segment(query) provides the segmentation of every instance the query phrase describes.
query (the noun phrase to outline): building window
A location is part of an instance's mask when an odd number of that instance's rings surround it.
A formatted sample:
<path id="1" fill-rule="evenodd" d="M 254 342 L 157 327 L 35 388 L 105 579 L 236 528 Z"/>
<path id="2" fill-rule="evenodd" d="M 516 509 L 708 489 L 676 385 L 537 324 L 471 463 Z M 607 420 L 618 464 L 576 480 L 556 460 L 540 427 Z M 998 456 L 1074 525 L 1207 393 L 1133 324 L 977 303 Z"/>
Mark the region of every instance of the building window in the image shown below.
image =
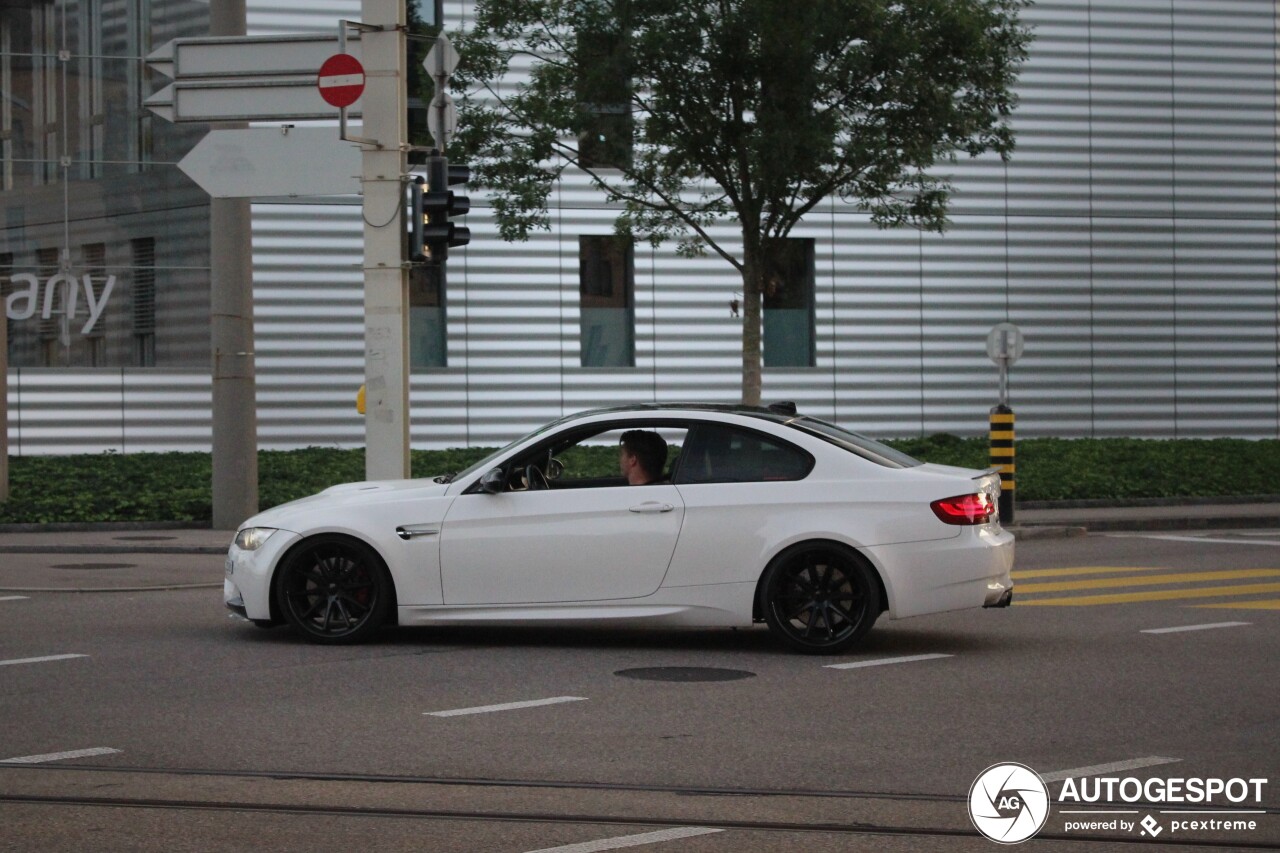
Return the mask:
<path id="1" fill-rule="evenodd" d="M 584 167 L 607 168 L 622 168 L 631 165 L 634 121 L 631 107 L 632 91 L 629 40 L 626 34 L 619 32 L 583 32 L 578 41 L 580 75 L 577 84 L 581 129 L 578 140 L 579 162 Z"/>
<path id="2" fill-rule="evenodd" d="M 412 266 L 409 279 L 410 325 L 410 364 L 412 368 L 438 368 L 447 366 L 447 325 L 444 276 L 441 268 L 431 263 Z"/>
<path id="3" fill-rule="evenodd" d="M 811 239 L 788 239 L 769 241 L 766 252 L 768 258 L 763 298 L 763 359 L 765 367 L 812 367 L 816 365 L 814 318 L 815 242 Z"/>
<path id="4" fill-rule="evenodd" d="M 634 367 L 634 251 L 631 239 L 612 236 L 584 236 L 579 238 L 580 260 L 580 304 L 581 364 L 585 367 Z"/>
<path id="5" fill-rule="evenodd" d="M 0 308 L 5 311 L 6 349 L 7 360 L 11 365 L 13 361 L 15 330 L 14 322 L 8 315 L 8 299 L 12 292 L 12 282 L 14 255 L 10 253 L 0 253 Z"/>
<path id="6" fill-rule="evenodd" d="M 156 299 L 155 238 L 139 238 L 131 241 L 133 274 L 132 305 L 132 328 L 134 344 L 134 363 L 141 367 L 154 367 L 156 363 Z"/>
<path id="7" fill-rule="evenodd" d="M 43 308 L 39 309 L 38 337 L 41 366 L 46 367 L 58 366 L 59 360 L 58 321 L 54 317 L 54 309 L 51 303 L 48 317 Z M 36 250 L 37 278 L 46 290 L 45 298 L 48 299 L 47 289 L 49 280 L 58 273 L 60 251 L 56 248 L 45 248 Z"/>

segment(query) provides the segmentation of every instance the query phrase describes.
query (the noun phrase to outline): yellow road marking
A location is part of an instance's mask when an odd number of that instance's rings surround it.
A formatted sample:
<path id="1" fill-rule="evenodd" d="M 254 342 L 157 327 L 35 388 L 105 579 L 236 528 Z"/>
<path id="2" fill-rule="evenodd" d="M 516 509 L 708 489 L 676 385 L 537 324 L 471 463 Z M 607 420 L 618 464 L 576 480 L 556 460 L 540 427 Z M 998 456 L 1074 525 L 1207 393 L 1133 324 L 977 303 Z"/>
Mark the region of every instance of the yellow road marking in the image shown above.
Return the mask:
<path id="1" fill-rule="evenodd" d="M 1143 592 L 1064 597 L 1060 598 L 1030 599 L 1016 597 L 1019 589 L 1015 586 L 1014 606 L 1083 606 L 1186 599 L 1207 598 L 1280 592 L 1280 583 L 1236 585 L 1169 590 L 1158 590 Z"/>
<path id="2" fill-rule="evenodd" d="M 1220 581 L 1270 577 L 1280 577 L 1280 569 L 1249 569 L 1247 570 L 1234 570 L 1137 576 L 1026 584 L 1020 584 L 1016 586 L 1017 591 L 1023 594 L 1126 587 L 1206 581 Z"/>
<path id="3" fill-rule="evenodd" d="M 1196 608 L 1231 609 L 1276 610 L 1280 610 L 1280 600 L 1256 600 L 1252 601 L 1247 601 L 1209 604 L 1199 605 L 1189 605 Z"/>
<path id="4" fill-rule="evenodd" d="M 1118 567 L 1103 566 L 1101 567 L 1085 567 L 1016 571 L 1011 572 L 1012 578 L 1016 580 L 1033 578 L 1056 577 L 1062 577 L 1127 572 L 1162 571 L 1169 571 L 1168 567 L 1116 566 Z"/>

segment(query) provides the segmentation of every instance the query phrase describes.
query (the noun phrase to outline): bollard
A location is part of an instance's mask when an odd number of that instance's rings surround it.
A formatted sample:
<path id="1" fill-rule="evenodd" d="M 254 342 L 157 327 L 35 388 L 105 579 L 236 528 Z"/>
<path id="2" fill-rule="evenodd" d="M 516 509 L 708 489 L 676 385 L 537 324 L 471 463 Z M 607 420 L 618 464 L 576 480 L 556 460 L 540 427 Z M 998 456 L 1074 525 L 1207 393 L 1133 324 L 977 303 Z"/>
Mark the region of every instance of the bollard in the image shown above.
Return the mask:
<path id="1" fill-rule="evenodd" d="M 994 407 L 990 410 L 989 432 L 990 465 L 999 469 L 1001 478 L 1001 492 L 999 500 L 999 512 L 1002 523 L 1011 524 L 1014 519 L 1015 471 L 1015 417 L 1013 411 L 1009 406 L 1002 404 Z"/>

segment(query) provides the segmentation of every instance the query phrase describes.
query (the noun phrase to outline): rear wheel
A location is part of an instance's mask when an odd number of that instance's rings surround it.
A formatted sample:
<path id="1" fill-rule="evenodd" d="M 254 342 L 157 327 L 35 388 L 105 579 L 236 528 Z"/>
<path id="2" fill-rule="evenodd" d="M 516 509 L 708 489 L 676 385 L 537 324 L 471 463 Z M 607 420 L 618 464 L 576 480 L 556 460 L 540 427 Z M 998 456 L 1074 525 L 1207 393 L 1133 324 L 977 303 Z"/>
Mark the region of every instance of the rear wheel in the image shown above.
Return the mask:
<path id="1" fill-rule="evenodd" d="M 783 643 L 798 651 L 813 654 L 832 654 L 845 651 L 864 637 L 874 624 L 881 610 L 880 593 L 872 568 L 861 558 L 849 550 L 831 543 L 808 543 L 785 551 L 770 564 L 763 579 L 760 592 L 761 610 L 770 629 Z"/>
<path id="2" fill-rule="evenodd" d="M 328 536 L 310 540 L 288 555 L 278 569 L 275 581 L 276 601 L 284 617 L 310 641 L 326 644 L 356 643 L 368 639 L 386 620 L 392 596 L 390 579 L 380 558 L 367 545 L 344 537 Z"/>

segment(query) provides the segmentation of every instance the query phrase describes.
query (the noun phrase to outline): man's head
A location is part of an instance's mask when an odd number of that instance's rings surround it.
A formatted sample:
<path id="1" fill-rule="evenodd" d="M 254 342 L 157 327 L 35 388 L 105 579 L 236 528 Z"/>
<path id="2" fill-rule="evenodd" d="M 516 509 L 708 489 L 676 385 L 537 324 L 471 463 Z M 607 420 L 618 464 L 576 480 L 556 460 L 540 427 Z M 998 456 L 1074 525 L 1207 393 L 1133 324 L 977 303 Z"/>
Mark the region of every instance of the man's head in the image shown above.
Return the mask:
<path id="1" fill-rule="evenodd" d="M 620 469 L 631 485 L 645 484 L 655 481 L 661 477 L 667 456 L 667 445 L 664 439 L 654 431 L 630 430 L 621 435 Z"/>

